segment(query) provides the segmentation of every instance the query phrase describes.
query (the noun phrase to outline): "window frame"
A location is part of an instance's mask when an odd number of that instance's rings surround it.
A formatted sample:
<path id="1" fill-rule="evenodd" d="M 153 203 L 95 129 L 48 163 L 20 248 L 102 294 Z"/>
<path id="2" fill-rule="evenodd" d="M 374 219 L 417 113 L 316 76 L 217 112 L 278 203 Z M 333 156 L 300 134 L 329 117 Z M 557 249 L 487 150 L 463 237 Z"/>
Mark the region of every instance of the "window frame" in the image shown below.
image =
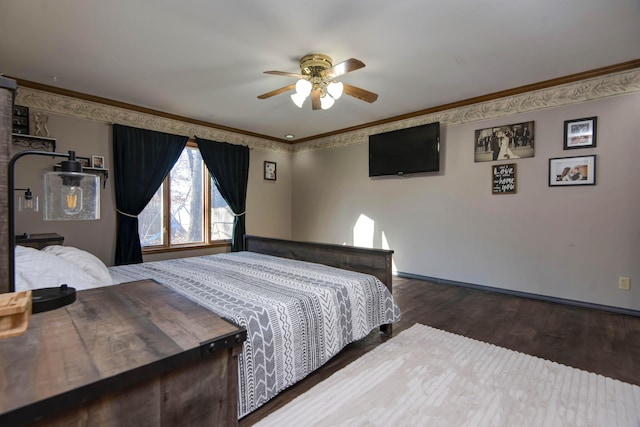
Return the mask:
<path id="1" fill-rule="evenodd" d="M 211 240 L 211 216 L 212 202 L 211 197 L 212 185 L 212 177 L 203 160 L 203 207 L 203 242 L 191 243 L 172 244 L 170 240 L 171 196 L 171 172 L 169 172 L 162 183 L 163 189 L 162 193 L 163 203 L 162 219 L 163 229 L 163 245 L 141 246 L 142 254 L 151 254 L 201 249 L 214 248 L 227 246 L 231 247 L 231 239 L 215 240 Z M 189 140 L 184 149 L 194 148 L 199 150 L 197 145 L 193 140 Z"/>

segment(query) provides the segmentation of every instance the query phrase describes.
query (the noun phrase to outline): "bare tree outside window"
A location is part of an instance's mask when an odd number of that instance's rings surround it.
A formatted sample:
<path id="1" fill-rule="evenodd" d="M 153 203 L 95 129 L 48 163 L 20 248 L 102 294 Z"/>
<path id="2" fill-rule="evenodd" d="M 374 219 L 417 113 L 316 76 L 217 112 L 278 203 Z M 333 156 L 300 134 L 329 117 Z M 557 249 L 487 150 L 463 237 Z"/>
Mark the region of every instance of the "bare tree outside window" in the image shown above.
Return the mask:
<path id="1" fill-rule="evenodd" d="M 142 212 L 138 217 L 140 240 L 143 248 L 170 248 L 174 246 L 198 246 L 231 239 L 234 218 L 233 214 L 213 183 L 197 147 L 187 146 L 173 167 L 168 177 Z M 210 224 L 205 224 L 205 208 L 210 207 L 209 216 Z"/>

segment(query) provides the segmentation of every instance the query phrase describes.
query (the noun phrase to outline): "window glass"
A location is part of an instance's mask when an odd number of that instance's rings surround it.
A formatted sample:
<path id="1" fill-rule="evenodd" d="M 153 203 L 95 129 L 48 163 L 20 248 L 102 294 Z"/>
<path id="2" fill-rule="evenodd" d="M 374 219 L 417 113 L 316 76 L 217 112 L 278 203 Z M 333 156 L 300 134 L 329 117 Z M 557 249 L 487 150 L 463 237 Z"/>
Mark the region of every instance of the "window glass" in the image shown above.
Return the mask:
<path id="1" fill-rule="evenodd" d="M 171 244 L 182 244 L 203 242 L 203 211 L 204 199 L 203 176 L 203 162 L 198 148 L 186 147 L 172 169 L 170 176 L 170 191 L 171 215 L 170 220 Z"/>
<path id="2" fill-rule="evenodd" d="M 188 146 L 184 150 L 165 181 L 139 216 L 139 234 L 142 247 L 158 249 L 179 246 L 198 246 L 231 239 L 234 218 L 233 214 L 215 186 L 196 146 Z M 168 233 L 166 227 L 170 228 Z"/>
<path id="3" fill-rule="evenodd" d="M 160 246 L 164 245 L 164 225 L 163 216 L 164 206 L 163 199 L 164 185 L 163 183 L 148 204 L 138 217 L 138 230 L 142 247 L 155 246 Z"/>
<path id="4" fill-rule="evenodd" d="M 213 182 L 213 179 L 210 179 L 211 192 L 210 196 L 211 204 L 211 235 L 210 237 L 212 241 L 219 240 L 230 240 L 232 237 L 234 218 L 233 214 L 231 210 Z"/>

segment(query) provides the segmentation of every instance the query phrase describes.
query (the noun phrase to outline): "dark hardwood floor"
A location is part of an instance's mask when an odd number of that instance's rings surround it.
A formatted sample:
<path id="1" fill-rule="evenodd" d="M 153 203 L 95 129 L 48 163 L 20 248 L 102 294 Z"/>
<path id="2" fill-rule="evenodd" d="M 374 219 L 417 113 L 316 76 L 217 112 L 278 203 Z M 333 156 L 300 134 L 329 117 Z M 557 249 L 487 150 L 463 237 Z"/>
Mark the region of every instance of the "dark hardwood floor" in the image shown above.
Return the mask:
<path id="1" fill-rule="evenodd" d="M 559 304 L 455 286 L 436 284 L 418 280 L 394 277 L 393 294 L 402 312 L 402 320 L 394 325 L 394 336 L 416 323 L 423 324 L 546 359 L 638 385 L 640 385 L 640 317 L 636 317 L 596 310 Z M 386 340 L 379 332 L 375 331 L 362 340 L 348 346 L 328 363 L 301 382 L 288 389 L 262 407 L 240 420 L 240 427 L 250 426 Z"/>

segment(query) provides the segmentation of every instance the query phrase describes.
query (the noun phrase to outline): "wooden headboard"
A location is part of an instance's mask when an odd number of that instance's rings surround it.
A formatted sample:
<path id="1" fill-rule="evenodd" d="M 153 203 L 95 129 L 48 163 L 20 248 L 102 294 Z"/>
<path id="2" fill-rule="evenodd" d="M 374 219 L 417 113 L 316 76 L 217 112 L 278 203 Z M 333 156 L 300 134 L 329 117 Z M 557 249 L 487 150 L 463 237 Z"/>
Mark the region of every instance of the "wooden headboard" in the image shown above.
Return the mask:
<path id="1" fill-rule="evenodd" d="M 344 245 L 328 244 L 309 242 L 302 242 L 262 237 L 250 235 L 245 235 L 245 249 L 249 251 L 322 264 L 343 269 L 365 273 L 377 277 L 392 293 L 392 260 L 393 250 L 371 249 Z"/>

